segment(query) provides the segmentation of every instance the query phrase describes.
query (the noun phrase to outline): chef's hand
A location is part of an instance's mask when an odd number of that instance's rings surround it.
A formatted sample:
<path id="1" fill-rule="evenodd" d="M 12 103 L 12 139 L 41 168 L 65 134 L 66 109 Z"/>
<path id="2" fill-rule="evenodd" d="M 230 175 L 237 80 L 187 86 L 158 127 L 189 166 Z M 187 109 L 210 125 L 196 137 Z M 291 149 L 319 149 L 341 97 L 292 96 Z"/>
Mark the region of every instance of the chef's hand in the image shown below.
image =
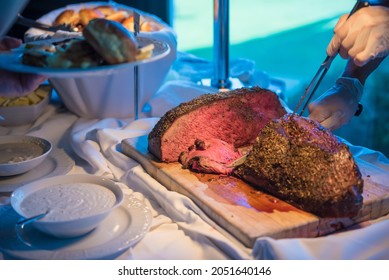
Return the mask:
<path id="1" fill-rule="evenodd" d="M 337 80 L 335 84 L 316 100 L 309 104 L 308 109 L 310 113 L 309 118 L 317 121 L 330 130 L 335 130 L 348 123 L 358 110 L 358 104 L 361 98 L 363 91 L 363 87 L 358 79 L 342 77 Z"/>
<path id="2" fill-rule="evenodd" d="M 335 54 L 339 49 L 339 54 L 344 58 L 351 58 L 357 66 L 362 66 L 371 60 L 378 57 L 386 57 L 389 53 L 389 8 L 381 6 L 368 6 L 359 10 L 348 19 L 347 20 L 348 14 L 342 16 L 335 27 L 334 32 L 334 36 L 329 44 L 327 48 L 327 53 L 330 57 Z"/>
<path id="3" fill-rule="evenodd" d="M 42 82 L 46 80 L 46 77 L 40 75 L 32 74 L 25 74 L 7 71 L 5 70 L 0 70 L 0 96 L 13 97 L 24 96 L 36 89 Z M 7 51 L 13 48 L 15 48 L 21 45 L 22 41 L 18 39 L 5 36 L 7 37 L 0 38 L 0 51 Z"/>

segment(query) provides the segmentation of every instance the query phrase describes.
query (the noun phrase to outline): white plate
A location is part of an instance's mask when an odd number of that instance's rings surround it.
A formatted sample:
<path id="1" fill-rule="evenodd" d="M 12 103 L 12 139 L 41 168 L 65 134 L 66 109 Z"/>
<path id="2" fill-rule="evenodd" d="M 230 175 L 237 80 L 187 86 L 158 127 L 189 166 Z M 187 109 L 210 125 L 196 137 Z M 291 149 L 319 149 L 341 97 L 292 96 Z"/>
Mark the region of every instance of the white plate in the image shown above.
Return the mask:
<path id="1" fill-rule="evenodd" d="M 107 65 L 88 68 L 84 69 L 80 68 L 71 68 L 67 69 L 53 68 L 48 68 L 25 65 L 22 62 L 22 54 L 20 51 L 0 53 L 0 69 L 3 69 L 16 72 L 27 73 L 32 73 L 44 75 L 48 77 L 67 78 L 76 78 L 88 76 L 106 75 L 110 75 L 119 71 L 134 67 L 134 66 L 155 61 L 164 57 L 169 53 L 170 49 L 169 45 L 167 43 L 144 37 L 137 37 L 139 46 L 142 47 L 150 44 L 154 44 L 152 56 L 146 59 L 132 62 L 113 65 Z"/>
<path id="2" fill-rule="evenodd" d="M 123 203 L 117 208 L 94 230 L 90 233 L 82 237 L 77 238 L 63 239 L 54 238 L 39 232 L 29 225 L 18 235 L 15 229 L 15 223 L 21 218 L 9 205 L 0 209 L 0 250 L 14 258 L 43 260 L 54 259 L 71 259 L 75 260 L 84 259 L 111 259 L 118 256 L 131 246 L 138 242 L 148 231 L 150 227 L 152 219 L 151 210 L 141 201 L 131 196 L 125 196 Z"/>
<path id="3" fill-rule="evenodd" d="M 39 165 L 35 168 L 25 173 L 19 175 L 3 177 L 0 177 L 0 193 L 12 192 L 22 185 L 32 182 L 41 178 L 67 174 L 73 167 L 75 163 L 66 153 L 61 150 L 57 149 L 53 149 L 44 161 Z"/>

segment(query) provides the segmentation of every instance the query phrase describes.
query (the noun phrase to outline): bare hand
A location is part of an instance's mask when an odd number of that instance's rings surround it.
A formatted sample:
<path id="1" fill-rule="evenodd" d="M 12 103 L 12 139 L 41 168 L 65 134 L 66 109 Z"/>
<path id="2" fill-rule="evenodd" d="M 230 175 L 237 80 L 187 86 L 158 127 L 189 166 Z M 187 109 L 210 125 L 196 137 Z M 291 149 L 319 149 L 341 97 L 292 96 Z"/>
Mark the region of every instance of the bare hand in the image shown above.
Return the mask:
<path id="1" fill-rule="evenodd" d="M 47 79 L 46 77 L 40 75 L 32 74 L 28 74 L 12 72 L 4 70 L 0 70 L 0 96 L 13 97 L 24 96 L 36 89 L 39 85 Z M 10 37 L 4 37 L 0 39 L 0 51 L 7 51 L 13 48 L 15 48 L 21 45 L 22 41 L 18 39 Z"/>
<path id="2" fill-rule="evenodd" d="M 329 44 L 327 48 L 327 54 L 331 56 L 335 54 L 339 49 L 339 53 L 344 59 L 351 58 L 357 66 L 362 66 L 376 58 L 388 56 L 389 50 L 389 8 L 381 6 L 369 6 L 359 10 L 349 18 L 347 20 L 348 14 L 342 16 L 339 20 L 334 30 L 334 36 Z"/>

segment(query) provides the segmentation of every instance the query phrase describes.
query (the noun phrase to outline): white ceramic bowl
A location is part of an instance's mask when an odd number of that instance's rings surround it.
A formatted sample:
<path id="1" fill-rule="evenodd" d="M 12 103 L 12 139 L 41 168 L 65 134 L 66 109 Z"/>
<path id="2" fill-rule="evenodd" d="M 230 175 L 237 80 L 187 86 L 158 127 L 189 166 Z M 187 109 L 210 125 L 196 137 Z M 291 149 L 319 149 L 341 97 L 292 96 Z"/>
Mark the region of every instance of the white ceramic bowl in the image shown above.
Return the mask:
<path id="1" fill-rule="evenodd" d="M 45 217 L 32 223 L 35 228 L 47 234 L 60 238 L 67 238 L 81 236 L 95 229 L 114 209 L 120 205 L 123 200 L 124 196 L 121 188 L 110 179 L 86 174 L 75 174 L 47 178 L 30 183 L 23 186 L 14 191 L 11 196 L 11 205 L 16 212 L 24 218 L 28 218 L 44 212 L 49 211 Z"/>
<path id="2" fill-rule="evenodd" d="M 11 176 L 21 174 L 31 170 L 43 162 L 49 154 L 52 149 L 51 143 L 47 140 L 38 137 L 18 135 L 8 135 L 6 136 L 0 136 L 0 176 Z"/>
<path id="3" fill-rule="evenodd" d="M 102 76 L 97 74 L 96 76 L 90 75 L 76 78 L 60 77 L 50 78 L 50 81 L 66 107 L 72 112 L 81 117 L 88 118 L 128 118 L 134 116 L 134 67 L 130 67 L 123 70 Z M 138 98 L 139 114 L 146 103 L 161 86 L 172 64 L 176 58 L 177 41 L 176 34 L 173 29 L 157 17 L 153 15 L 137 10 L 143 16 L 149 20 L 158 24 L 160 30 L 151 32 L 140 32 L 139 36 L 164 42 L 168 44 L 170 48 L 170 52 L 162 58 L 155 61 L 142 64 L 138 66 L 138 81 L 139 94 Z M 51 24 L 59 13 L 67 9 L 72 9 L 77 11 L 83 8 L 88 8 L 107 4 L 107 2 L 92 2 L 70 5 L 53 11 L 45 15 L 39 19 L 40 22 Z M 35 38 L 40 39 L 44 38 L 44 35 L 51 36 L 55 35 L 36 29 L 29 29 L 25 35 L 26 41 L 31 41 Z M 116 4 L 116 8 L 127 10 L 130 14 L 136 9 L 120 4 Z"/>
<path id="4" fill-rule="evenodd" d="M 52 87 L 46 84 L 39 86 L 38 90 L 40 89 L 46 91 L 47 93 L 46 97 L 42 98 L 39 103 L 31 105 L 17 106 L 12 106 L 6 107 L 0 106 L 0 115 L 5 119 L 0 121 L 0 126 L 17 126 L 29 124 L 35 121 L 44 111 L 49 103 L 52 91 Z"/>

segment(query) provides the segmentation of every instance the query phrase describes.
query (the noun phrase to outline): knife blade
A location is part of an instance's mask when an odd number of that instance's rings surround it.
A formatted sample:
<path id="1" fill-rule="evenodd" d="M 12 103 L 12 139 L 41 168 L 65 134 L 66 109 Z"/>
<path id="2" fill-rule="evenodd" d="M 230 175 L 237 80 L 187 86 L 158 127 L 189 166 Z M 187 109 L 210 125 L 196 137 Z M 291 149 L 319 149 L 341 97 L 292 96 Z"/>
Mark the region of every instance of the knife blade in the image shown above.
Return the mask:
<path id="1" fill-rule="evenodd" d="M 246 154 L 242 156 L 235 160 L 226 166 L 229 168 L 232 168 L 242 165 L 245 161 L 247 157 L 248 154 Z"/>
<path id="2" fill-rule="evenodd" d="M 339 51 L 332 56 L 327 56 L 322 63 L 311 81 L 303 94 L 300 99 L 292 114 L 292 115 L 296 114 L 299 109 L 304 102 L 302 109 L 298 115 L 302 116 L 306 108 L 313 96 L 330 67 L 334 59 L 337 55 Z M 357 11 L 362 8 L 370 5 L 368 1 L 357 1 L 350 12 L 348 18 Z"/>

